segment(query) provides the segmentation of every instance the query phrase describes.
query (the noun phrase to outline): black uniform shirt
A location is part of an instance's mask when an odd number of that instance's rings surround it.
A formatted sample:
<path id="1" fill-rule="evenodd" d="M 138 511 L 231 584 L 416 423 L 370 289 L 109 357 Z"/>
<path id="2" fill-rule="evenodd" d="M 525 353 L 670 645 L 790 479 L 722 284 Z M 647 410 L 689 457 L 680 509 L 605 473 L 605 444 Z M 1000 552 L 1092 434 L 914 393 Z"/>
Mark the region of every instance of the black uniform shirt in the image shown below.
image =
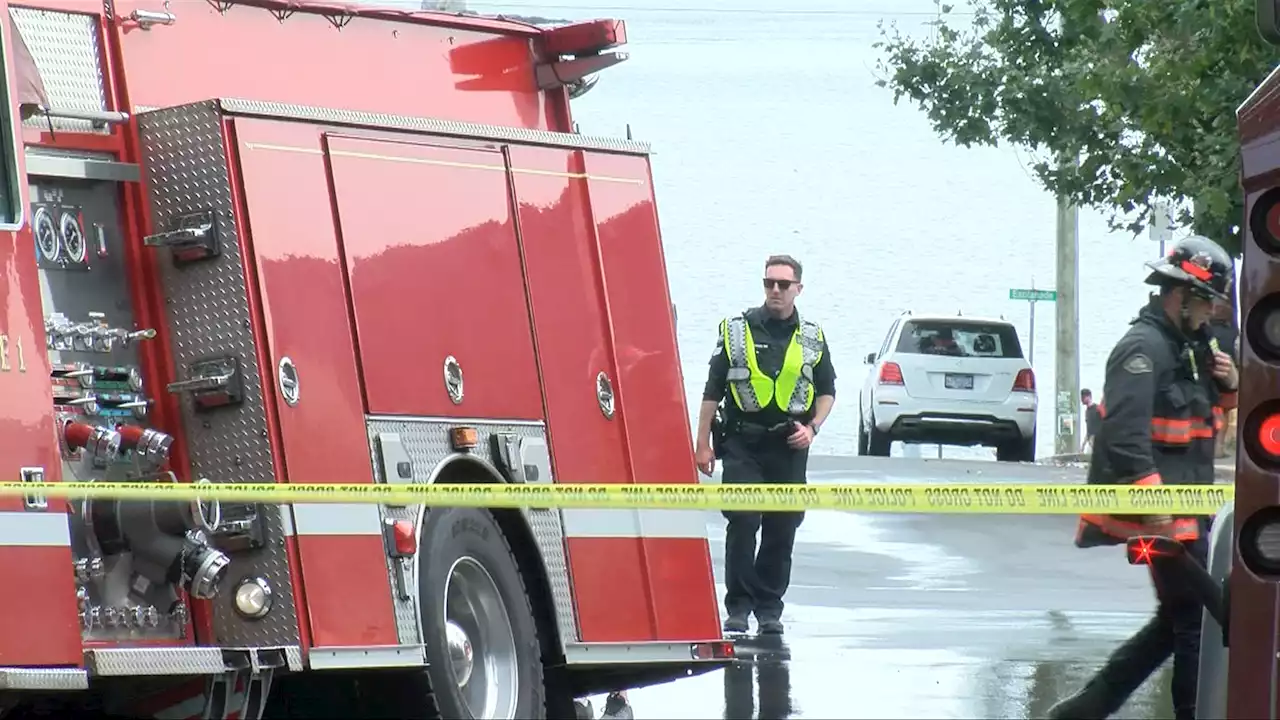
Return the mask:
<path id="1" fill-rule="evenodd" d="M 1188 337 L 1166 316 L 1157 296 L 1140 314 L 1114 348 L 1107 362 L 1101 427 L 1095 440 L 1088 482 L 1106 484 L 1131 484 L 1157 473 L 1164 484 L 1206 484 L 1214 482 L 1214 439 L 1222 424 L 1222 406 L 1234 399 L 1212 376 L 1213 363 L 1207 327 Z"/>
<path id="2" fill-rule="evenodd" d="M 776 378 L 782 367 L 786 352 L 799 322 L 799 311 L 794 312 L 788 319 L 778 319 L 769 314 L 764 305 L 747 310 L 745 314 L 755 344 L 757 360 L 761 372 L 772 378 Z M 723 334 L 718 334 L 703 397 L 704 401 L 721 402 L 727 391 L 727 375 L 729 367 L 729 358 L 724 345 Z M 831 360 L 831 352 L 824 335 L 822 357 L 812 370 L 816 396 L 835 396 L 836 373 Z M 743 414 L 731 400 L 725 403 L 727 419 L 737 416 L 754 423 L 770 426 L 791 418 L 773 403 L 758 413 Z M 796 419 L 807 424 L 813 417 L 812 409 Z"/>

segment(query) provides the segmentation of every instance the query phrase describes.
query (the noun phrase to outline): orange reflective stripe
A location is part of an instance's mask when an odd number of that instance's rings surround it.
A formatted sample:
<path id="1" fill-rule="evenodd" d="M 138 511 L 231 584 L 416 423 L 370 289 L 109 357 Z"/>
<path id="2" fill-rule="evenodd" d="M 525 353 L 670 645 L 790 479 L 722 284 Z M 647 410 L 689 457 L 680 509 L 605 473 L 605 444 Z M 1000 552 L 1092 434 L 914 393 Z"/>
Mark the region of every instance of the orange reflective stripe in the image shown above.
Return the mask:
<path id="1" fill-rule="evenodd" d="M 1197 520 L 1186 518 L 1178 518 L 1168 525 L 1153 525 L 1136 522 L 1109 515 L 1081 515 L 1078 534 L 1083 531 L 1086 525 L 1091 525 L 1111 537 L 1124 540 L 1143 535 L 1162 535 L 1183 542 L 1195 541 L 1200 537 L 1199 526 Z"/>
<path id="2" fill-rule="evenodd" d="M 1185 444 L 1191 441 L 1192 435 L 1192 420 L 1161 418 L 1156 417 L 1151 420 L 1152 428 L 1152 439 L 1157 442 L 1168 444 Z"/>
<path id="3" fill-rule="evenodd" d="M 1142 486 L 1149 486 L 1162 485 L 1162 477 L 1157 473 L 1153 473 L 1134 482 L 1133 485 Z"/>

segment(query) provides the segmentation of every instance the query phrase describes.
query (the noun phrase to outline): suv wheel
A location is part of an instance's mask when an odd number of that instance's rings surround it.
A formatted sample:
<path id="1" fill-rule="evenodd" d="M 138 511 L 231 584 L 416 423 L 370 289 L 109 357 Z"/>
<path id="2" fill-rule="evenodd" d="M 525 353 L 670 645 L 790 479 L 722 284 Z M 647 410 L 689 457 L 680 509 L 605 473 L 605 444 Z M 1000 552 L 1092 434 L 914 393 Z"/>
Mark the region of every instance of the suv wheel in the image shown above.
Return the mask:
<path id="1" fill-rule="evenodd" d="M 889 457 L 892 443 L 892 438 L 887 432 L 879 431 L 875 425 L 875 420 L 873 415 L 871 424 L 867 429 L 867 454 L 871 456 Z"/>
<path id="2" fill-rule="evenodd" d="M 1030 438 L 1022 438 L 997 446 L 996 453 L 998 462 L 1035 462 L 1036 436 L 1034 432 Z"/>

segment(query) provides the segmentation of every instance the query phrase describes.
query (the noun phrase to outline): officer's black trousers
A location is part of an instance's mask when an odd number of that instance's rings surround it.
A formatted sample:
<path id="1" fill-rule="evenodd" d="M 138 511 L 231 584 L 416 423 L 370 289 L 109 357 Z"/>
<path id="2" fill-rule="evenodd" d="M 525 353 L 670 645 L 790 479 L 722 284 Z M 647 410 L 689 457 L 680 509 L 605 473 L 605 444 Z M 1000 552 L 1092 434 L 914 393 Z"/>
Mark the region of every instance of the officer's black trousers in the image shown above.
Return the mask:
<path id="1" fill-rule="evenodd" d="M 1195 713 L 1203 606 L 1200 601 L 1188 588 L 1187 581 L 1175 565 L 1156 564 L 1150 568 L 1158 604 L 1155 616 L 1115 652 L 1097 678 L 1106 688 L 1106 714 L 1114 713 L 1135 690 L 1172 655 L 1173 659 L 1172 698 L 1176 718 L 1191 720 Z M 1188 551 L 1203 567 L 1207 561 L 1208 518 L 1201 520 L 1201 537 L 1198 541 L 1184 543 Z"/>
<path id="2" fill-rule="evenodd" d="M 804 512 L 764 512 L 722 511 L 727 520 L 725 557 L 726 609 L 730 615 L 744 615 L 754 611 L 758 620 L 776 620 L 781 618 L 784 595 L 790 583 L 792 554 L 796 532 L 804 518 Z M 787 445 L 784 433 L 754 437 L 739 435 L 727 438 L 722 463 L 722 483 L 729 484 L 804 483 L 809 450 L 794 450 Z M 757 552 L 757 532 L 760 538 Z"/>

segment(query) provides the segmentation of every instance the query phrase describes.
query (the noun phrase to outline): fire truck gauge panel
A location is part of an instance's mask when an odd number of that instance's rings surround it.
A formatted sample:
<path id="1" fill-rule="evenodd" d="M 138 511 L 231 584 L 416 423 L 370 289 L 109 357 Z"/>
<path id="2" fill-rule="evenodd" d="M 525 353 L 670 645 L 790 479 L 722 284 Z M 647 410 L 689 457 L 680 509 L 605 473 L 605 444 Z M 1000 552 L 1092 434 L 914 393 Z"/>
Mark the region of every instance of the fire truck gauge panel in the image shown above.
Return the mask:
<path id="1" fill-rule="evenodd" d="M 87 259 L 88 253 L 85 239 L 78 213 L 64 211 L 61 217 L 60 229 L 65 258 L 71 263 L 83 265 Z"/>
<path id="2" fill-rule="evenodd" d="M 115 183 L 77 178 L 35 177 L 31 181 L 32 225 L 43 298 L 53 400 L 57 414 L 64 479 L 83 481 L 177 480 L 165 469 L 173 442 L 172 436 L 147 424 L 152 403 L 140 368 L 139 345 L 155 336 L 155 330 L 138 325 L 133 310 L 129 280 L 117 243 L 122 234 L 120 217 L 121 187 Z M 198 597 L 211 597 L 231 560 L 209 542 L 207 535 L 222 521 L 218 503 L 114 502 L 71 502 L 72 572 L 76 578 L 82 629 L 86 641 L 180 638 L 188 632 L 183 593 Z"/>
<path id="3" fill-rule="evenodd" d="M 61 250 L 61 239 L 57 228 L 47 207 L 37 206 L 34 210 L 32 224 L 32 230 L 36 244 L 39 259 L 42 263 L 49 264 L 57 263 Z"/>

